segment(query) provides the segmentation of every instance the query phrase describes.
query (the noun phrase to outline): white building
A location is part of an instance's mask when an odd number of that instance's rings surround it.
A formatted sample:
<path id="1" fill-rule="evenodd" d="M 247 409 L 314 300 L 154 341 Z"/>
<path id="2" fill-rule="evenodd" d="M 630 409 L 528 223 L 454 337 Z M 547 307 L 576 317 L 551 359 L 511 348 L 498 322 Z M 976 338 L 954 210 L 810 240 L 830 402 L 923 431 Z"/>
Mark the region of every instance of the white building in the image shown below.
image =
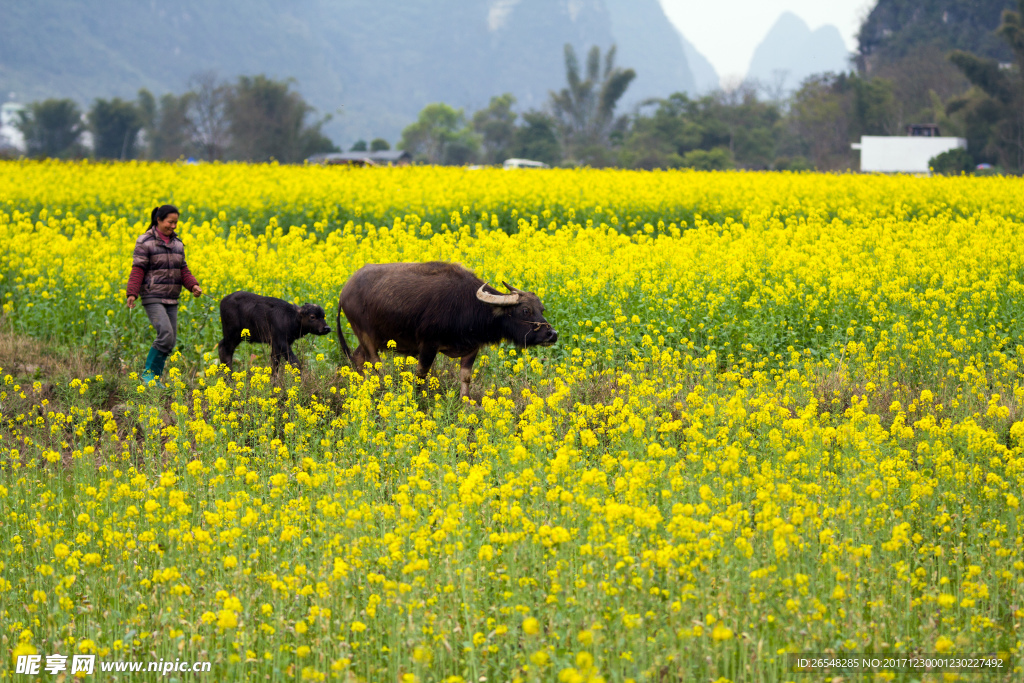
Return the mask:
<path id="1" fill-rule="evenodd" d="M 7 102 L 0 106 L 0 150 L 12 148 L 21 153 L 25 153 L 25 148 L 24 137 L 17 125 L 20 118 L 19 113 L 25 110 L 24 106 L 13 102 Z"/>
<path id="2" fill-rule="evenodd" d="M 861 152 L 860 171 L 865 172 L 901 173 L 929 173 L 929 160 L 942 153 L 958 148 L 967 149 L 967 141 L 963 138 L 938 136 L 938 127 L 930 124 L 908 126 L 908 136 L 862 136 L 860 143 L 851 143 L 851 148 Z"/>

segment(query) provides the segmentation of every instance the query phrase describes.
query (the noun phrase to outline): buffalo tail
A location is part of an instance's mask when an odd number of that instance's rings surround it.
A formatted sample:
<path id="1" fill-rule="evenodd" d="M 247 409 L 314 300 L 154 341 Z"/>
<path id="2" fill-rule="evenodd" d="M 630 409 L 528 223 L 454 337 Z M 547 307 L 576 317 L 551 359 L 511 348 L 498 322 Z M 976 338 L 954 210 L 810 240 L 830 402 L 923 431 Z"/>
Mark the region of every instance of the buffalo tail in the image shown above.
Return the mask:
<path id="1" fill-rule="evenodd" d="M 341 318 L 341 307 L 339 302 L 338 311 L 336 317 L 336 329 L 340 347 L 351 364 L 352 361 L 352 354 L 350 349 L 346 342 L 344 337 L 340 320 Z"/>

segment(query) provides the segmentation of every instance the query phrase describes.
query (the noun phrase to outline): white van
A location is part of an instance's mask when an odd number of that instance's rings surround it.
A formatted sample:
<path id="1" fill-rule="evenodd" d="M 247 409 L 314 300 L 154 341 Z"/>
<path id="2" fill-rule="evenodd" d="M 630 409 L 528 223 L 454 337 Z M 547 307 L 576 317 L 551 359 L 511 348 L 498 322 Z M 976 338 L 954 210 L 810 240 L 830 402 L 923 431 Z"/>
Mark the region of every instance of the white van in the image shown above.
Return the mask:
<path id="1" fill-rule="evenodd" d="M 525 159 L 513 158 L 504 161 L 503 165 L 503 169 L 533 168 L 541 168 L 545 169 L 550 167 L 549 165 L 542 162 Z"/>

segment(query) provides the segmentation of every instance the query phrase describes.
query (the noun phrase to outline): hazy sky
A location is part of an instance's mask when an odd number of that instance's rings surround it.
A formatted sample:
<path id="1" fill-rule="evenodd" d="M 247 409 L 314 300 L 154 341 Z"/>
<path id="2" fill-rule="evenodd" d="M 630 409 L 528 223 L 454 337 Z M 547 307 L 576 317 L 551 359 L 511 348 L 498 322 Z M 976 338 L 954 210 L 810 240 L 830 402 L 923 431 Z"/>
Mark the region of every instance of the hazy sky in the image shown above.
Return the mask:
<path id="1" fill-rule="evenodd" d="M 876 0 L 660 0 L 667 16 L 683 34 L 712 64 L 722 79 L 741 78 L 745 75 L 754 51 L 781 14 L 788 10 L 802 18 L 812 31 L 826 24 L 832 24 L 839 30 L 851 51 L 856 47 L 856 36 L 860 23 L 874 5 Z"/>

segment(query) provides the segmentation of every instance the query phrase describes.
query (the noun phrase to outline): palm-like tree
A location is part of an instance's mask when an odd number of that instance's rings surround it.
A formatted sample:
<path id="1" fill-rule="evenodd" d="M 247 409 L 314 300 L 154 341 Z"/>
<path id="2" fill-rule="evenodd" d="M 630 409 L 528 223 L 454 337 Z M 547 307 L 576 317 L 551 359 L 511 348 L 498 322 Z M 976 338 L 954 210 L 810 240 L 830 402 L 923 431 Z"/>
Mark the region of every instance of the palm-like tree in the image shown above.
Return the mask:
<path id="1" fill-rule="evenodd" d="M 571 44 L 566 44 L 564 49 L 567 81 L 568 86 L 559 92 L 550 92 L 552 110 L 558 122 L 567 156 L 571 158 L 578 158 L 587 147 L 608 145 L 610 134 L 618 128 L 625 128 L 626 116 L 615 118 L 616 105 L 636 75 L 633 69 L 623 69 L 615 66 L 616 47 L 612 46 L 604 56 L 603 71 L 600 47 L 593 46 L 587 56 L 585 79 L 581 77 L 579 61 Z"/>

